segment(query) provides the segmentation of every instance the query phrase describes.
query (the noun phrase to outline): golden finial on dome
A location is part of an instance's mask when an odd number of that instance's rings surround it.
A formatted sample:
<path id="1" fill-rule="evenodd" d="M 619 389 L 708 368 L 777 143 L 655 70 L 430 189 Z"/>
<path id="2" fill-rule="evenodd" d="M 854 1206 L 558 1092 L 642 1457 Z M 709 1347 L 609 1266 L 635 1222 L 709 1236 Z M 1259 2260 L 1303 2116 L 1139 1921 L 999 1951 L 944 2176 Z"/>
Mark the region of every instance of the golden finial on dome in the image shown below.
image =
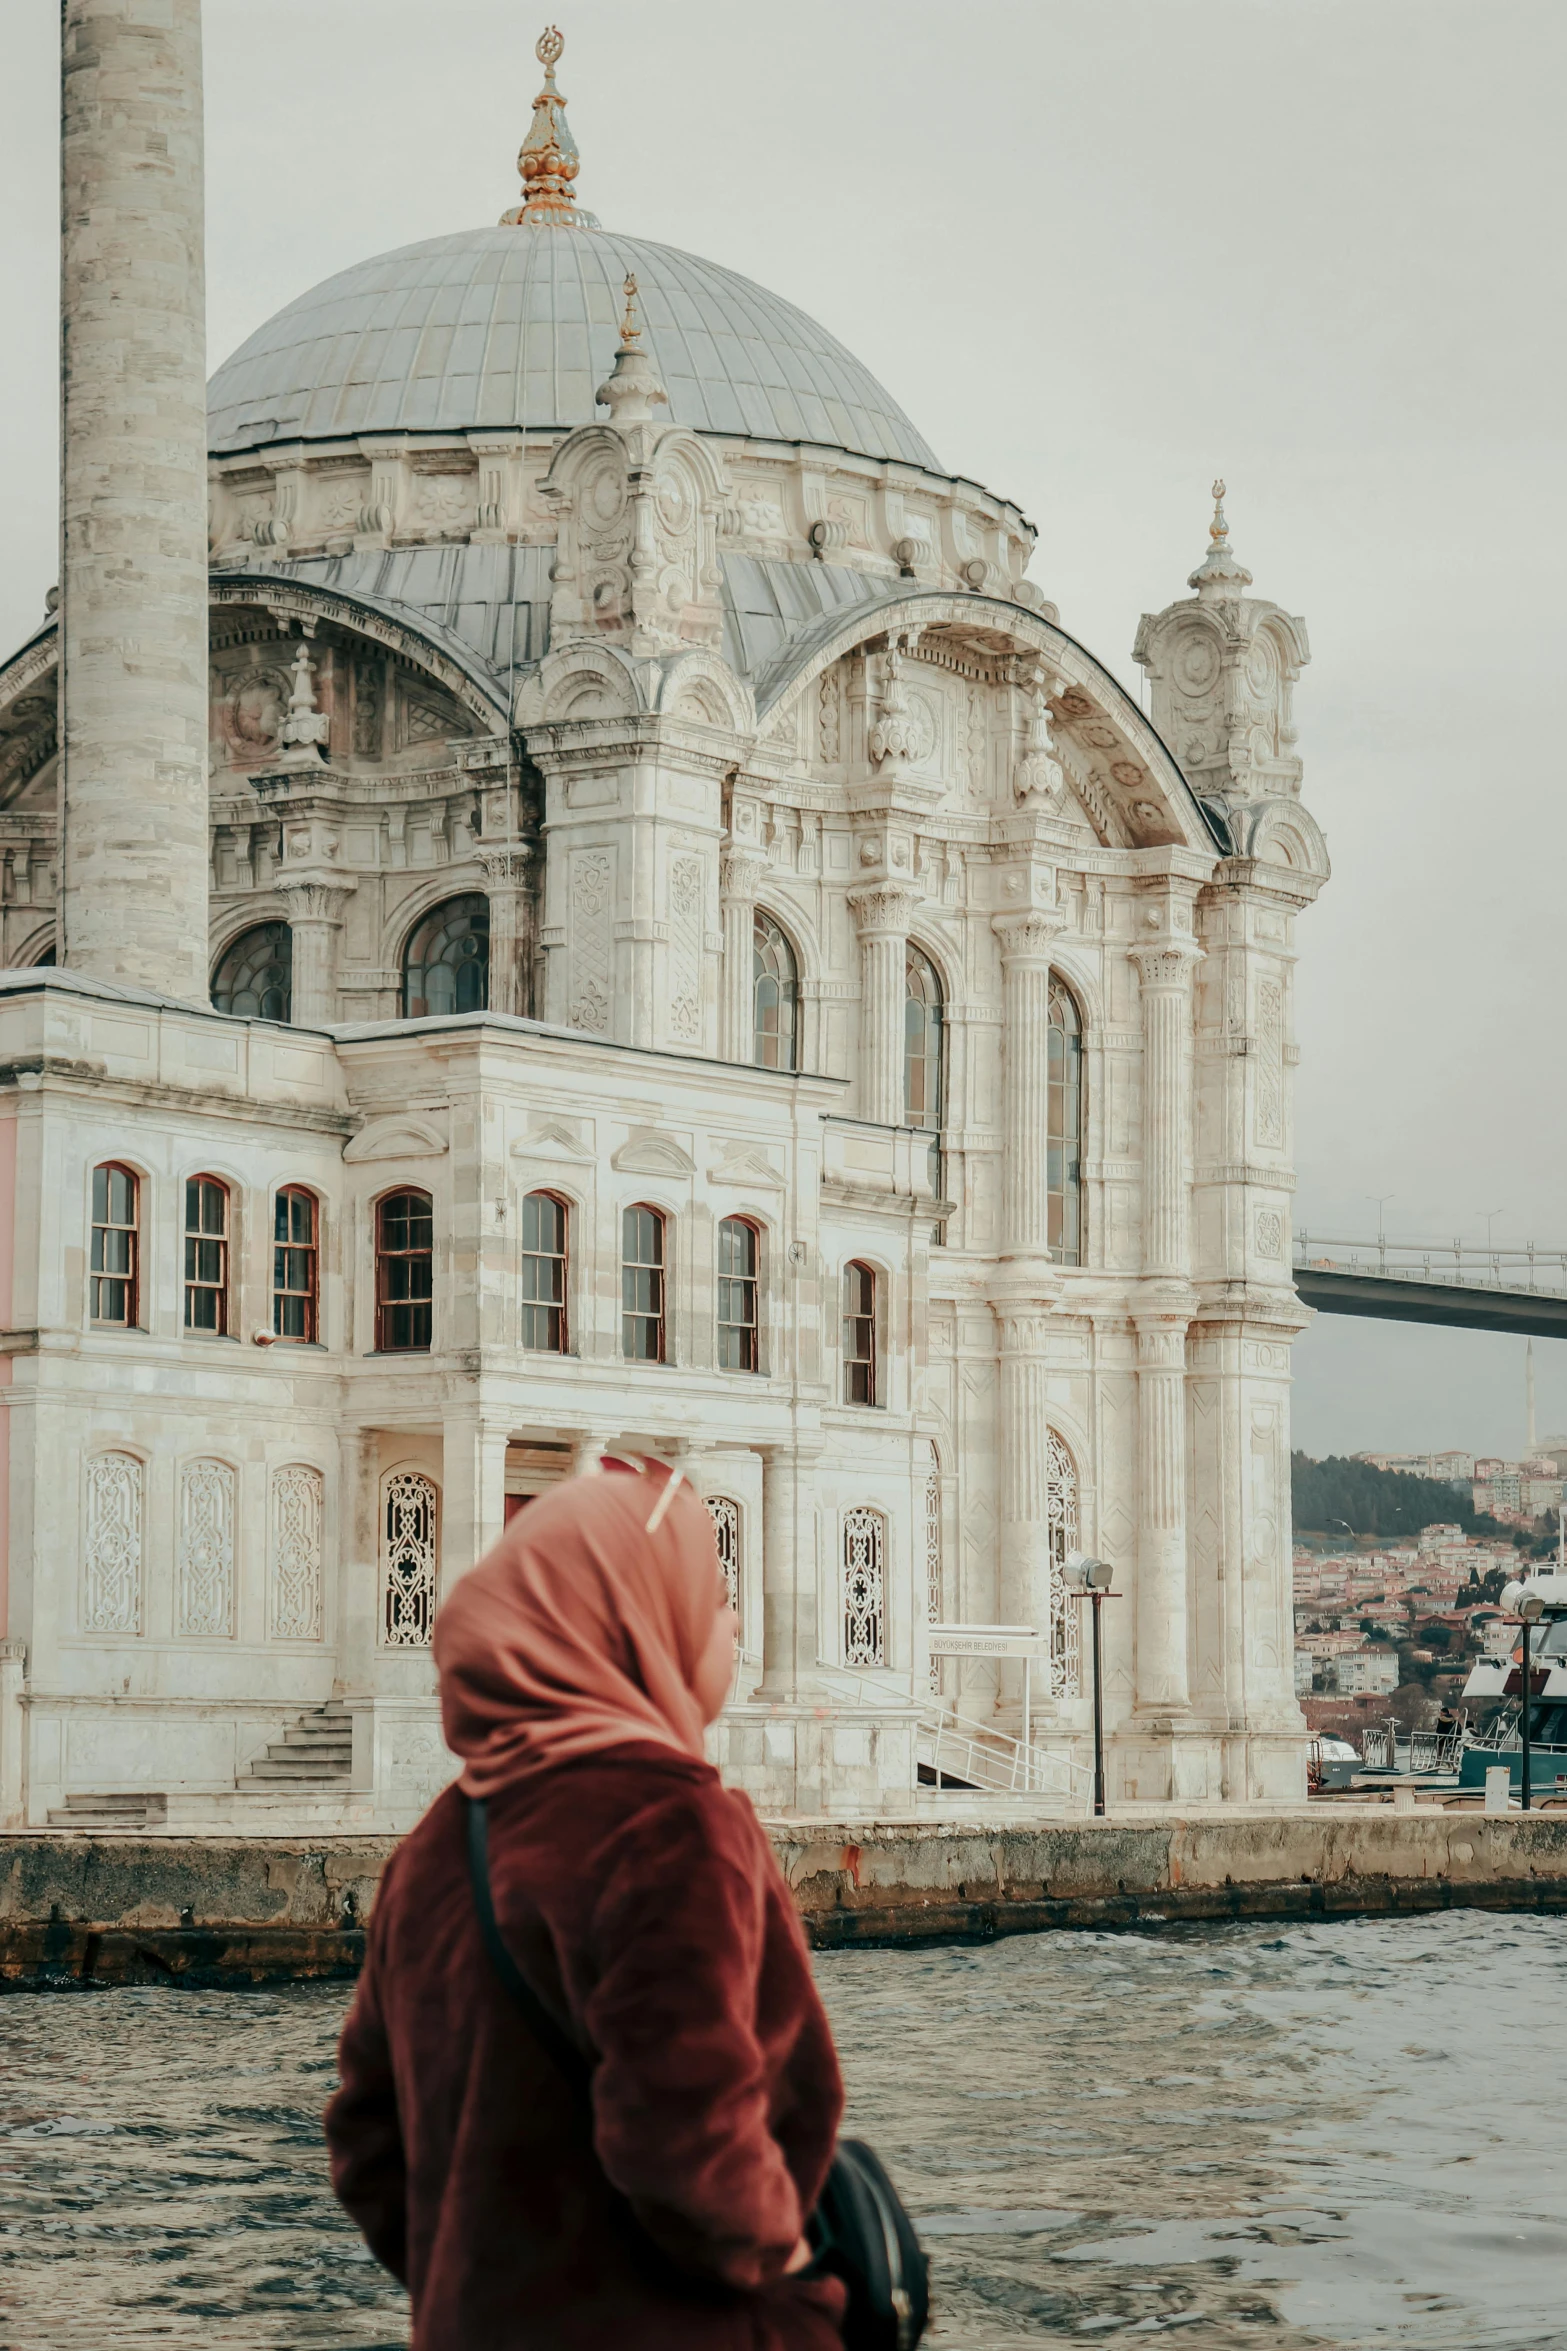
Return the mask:
<path id="1" fill-rule="evenodd" d="M 621 326 L 622 347 L 632 344 L 639 338 L 641 330 L 636 322 L 636 303 L 638 292 L 637 281 L 634 274 L 628 273 L 624 281 L 625 308 Z"/>
<path id="2" fill-rule="evenodd" d="M 1252 576 L 1236 558 L 1230 544 L 1224 505 L 1227 485 L 1221 477 L 1212 482 L 1214 510 L 1209 529 L 1209 546 L 1199 567 L 1189 576 L 1188 584 L 1209 597 L 1233 596 L 1237 590 L 1251 584 Z"/>
<path id="3" fill-rule="evenodd" d="M 1227 546 L 1228 532 L 1223 503 L 1226 492 L 1226 485 L 1222 477 L 1213 481 L 1211 493 L 1215 502 L 1214 516 L 1209 531 L 1210 541 L 1215 550 Z"/>
<path id="4" fill-rule="evenodd" d="M 501 225 L 598 227 L 595 217 L 578 208 L 573 185 L 580 168 L 580 157 L 566 120 L 565 101 L 555 82 L 555 69 L 565 45 L 558 27 L 550 24 L 541 35 L 534 51 L 545 70 L 544 86 L 534 101 L 533 119 L 518 156 L 518 168 L 523 184 L 523 202 L 501 215 Z"/>

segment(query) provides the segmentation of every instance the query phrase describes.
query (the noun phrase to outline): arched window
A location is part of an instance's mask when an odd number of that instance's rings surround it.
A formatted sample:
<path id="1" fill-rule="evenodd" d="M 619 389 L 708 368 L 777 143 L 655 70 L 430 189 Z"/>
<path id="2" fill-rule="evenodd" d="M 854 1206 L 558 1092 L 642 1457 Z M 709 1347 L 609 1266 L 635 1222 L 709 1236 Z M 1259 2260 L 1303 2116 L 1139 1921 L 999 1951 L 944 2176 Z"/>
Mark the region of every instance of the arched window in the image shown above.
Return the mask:
<path id="1" fill-rule="evenodd" d="M 521 1342 L 525 1348 L 563 1354 L 568 1351 L 567 1288 L 568 1209 L 555 1195 L 540 1191 L 526 1195 L 522 1204 L 522 1297 Z"/>
<path id="2" fill-rule="evenodd" d="M 1081 1172 L 1083 1109 L 1081 1018 L 1075 1000 L 1065 988 L 1052 980 L 1049 998 L 1047 1139 L 1048 1237 L 1050 1252 L 1057 1262 L 1075 1266 L 1083 1262 L 1083 1229 Z"/>
<path id="3" fill-rule="evenodd" d="M 716 1546 L 730 1606 L 738 1611 L 740 1596 L 740 1508 L 732 1498 L 709 1494 L 702 1499 L 713 1525 Z"/>
<path id="4" fill-rule="evenodd" d="M 944 1049 L 944 1007 L 940 981 L 928 957 L 911 944 L 906 952 L 904 1123 L 937 1134 L 941 1129 L 943 1109 Z"/>
<path id="5" fill-rule="evenodd" d="M 438 1492 L 432 1480 L 417 1471 L 402 1471 L 387 1477 L 383 1493 L 382 1638 L 387 1647 L 429 1647 L 437 1596 L 438 1566 Z"/>
<path id="6" fill-rule="evenodd" d="M 225 1336 L 229 1330 L 230 1197 L 227 1185 L 214 1176 L 202 1175 L 186 1180 L 185 1198 L 184 1328 L 188 1333 Z"/>
<path id="7" fill-rule="evenodd" d="M 843 1609 L 844 1665 L 851 1667 L 878 1667 L 886 1664 L 885 1556 L 887 1527 L 881 1512 L 868 1508 L 855 1508 L 845 1514 L 843 1540 Z"/>
<path id="8" fill-rule="evenodd" d="M 659 1211 L 642 1204 L 624 1210 L 622 1258 L 623 1355 L 631 1361 L 662 1362 L 666 1360 L 665 1218 Z"/>
<path id="9" fill-rule="evenodd" d="M 104 1163 L 93 1171 L 89 1318 L 97 1325 L 126 1329 L 137 1327 L 139 1308 L 139 1180 L 132 1171 L 116 1163 Z"/>
<path id="10" fill-rule="evenodd" d="M 872 1406 L 877 1403 L 877 1315 L 876 1274 L 870 1266 L 856 1260 L 845 1265 L 842 1324 L 842 1339 L 845 1403 Z"/>
<path id="11" fill-rule="evenodd" d="M 378 1351 L 428 1351 L 432 1342 L 433 1260 L 433 1206 L 430 1194 L 407 1189 L 384 1197 L 376 1207 L 376 1346 Z"/>
<path id="12" fill-rule="evenodd" d="M 759 1370 L 758 1298 L 759 1235 L 755 1226 L 744 1218 L 726 1218 L 720 1223 L 718 1281 L 718 1367 L 752 1374 Z"/>
<path id="13" fill-rule="evenodd" d="M 286 922 L 270 922 L 247 929 L 227 949 L 217 965 L 211 988 L 211 1003 L 221 1012 L 285 1023 L 291 1021 L 292 933 Z"/>
<path id="14" fill-rule="evenodd" d="M 1069 1450 L 1054 1430 L 1046 1430 L 1046 1491 L 1049 1593 L 1049 1675 L 1051 1696 L 1076 1695 L 1080 1688 L 1079 1651 L 1081 1608 L 1066 1595 L 1063 1565 L 1068 1554 L 1078 1548 L 1078 1476 Z"/>
<path id="15" fill-rule="evenodd" d="M 273 1277 L 273 1333 L 278 1339 L 300 1343 L 313 1343 L 318 1339 L 320 1218 L 316 1195 L 300 1186 L 281 1189 L 275 1198 Z"/>
<path id="16" fill-rule="evenodd" d="M 32 969 L 53 968 L 57 965 L 57 952 L 55 944 L 50 943 L 32 960 Z"/>
<path id="17" fill-rule="evenodd" d="M 482 894 L 473 894 L 447 901 L 429 913 L 411 934 L 404 956 L 404 1018 L 470 1013 L 488 1008 L 489 902 Z"/>
<path id="18" fill-rule="evenodd" d="M 754 1062 L 757 1066 L 793 1072 L 798 1066 L 798 1016 L 799 994 L 797 964 L 793 949 L 780 927 L 766 913 L 756 911 L 753 928 L 753 962 Z"/>

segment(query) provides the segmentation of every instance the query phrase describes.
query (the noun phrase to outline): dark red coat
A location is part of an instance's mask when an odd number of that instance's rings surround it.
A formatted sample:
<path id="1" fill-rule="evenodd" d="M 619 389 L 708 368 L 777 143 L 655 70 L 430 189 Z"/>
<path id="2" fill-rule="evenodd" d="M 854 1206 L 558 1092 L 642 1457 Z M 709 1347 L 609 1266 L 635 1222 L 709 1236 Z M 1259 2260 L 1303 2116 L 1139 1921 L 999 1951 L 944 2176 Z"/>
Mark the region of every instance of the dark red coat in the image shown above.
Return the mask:
<path id="1" fill-rule="evenodd" d="M 467 1873 L 464 1808 L 455 1789 L 439 1799 L 387 1866 L 370 1924 L 366 1964 L 340 2046 L 341 2087 L 326 2115 L 335 2189 L 376 2255 L 411 2290 L 416 2351 L 824 2351 L 838 2343 L 836 2286 L 780 2276 L 827 2171 L 843 2100 L 836 2058 L 788 1891 L 749 1804 L 705 1765 L 650 1746 L 586 1758 L 490 1802 L 490 1868 L 501 1931 L 535 1990 L 595 2062 L 592 2120 L 497 1978 L 481 1941 Z M 652 2265 L 608 2183 L 620 2190 L 676 2273 Z"/>

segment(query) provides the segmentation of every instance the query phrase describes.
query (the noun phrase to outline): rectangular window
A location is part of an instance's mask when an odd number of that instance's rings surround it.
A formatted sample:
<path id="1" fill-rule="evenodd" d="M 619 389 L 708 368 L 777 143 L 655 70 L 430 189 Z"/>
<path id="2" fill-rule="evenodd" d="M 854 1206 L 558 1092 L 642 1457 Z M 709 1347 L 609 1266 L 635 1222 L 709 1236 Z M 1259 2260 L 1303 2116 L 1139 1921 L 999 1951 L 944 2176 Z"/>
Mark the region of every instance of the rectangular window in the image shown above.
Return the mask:
<path id="1" fill-rule="evenodd" d="M 759 1370 L 758 1327 L 758 1237 L 755 1227 L 745 1220 L 732 1218 L 721 1221 L 719 1234 L 718 1301 L 718 1367 L 752 1374 Z"/>
<path id="2" fill-rule="evenodd" d="M 95 1168 L 93 1178 L 90 1292 L 90 1319 L 95 1323 L 118 1328 L 134 1328 L 138 1313 L 139 1187 L 137 1176 L 119 1165 L 107 1164 Z"/>
<path id="3" fill-rule="evenodd" d="M 318 1204 L 313 1193 L 291 1187 L 278 1193 L 275 1204 L 273 1283 L 273 1328 L 276 1338 L 301 1343 L 314 1343 L 318 1336 Z"/>
<path id="4" fill-rule="evenodd" d="M 568 1347 L 566 1300 L 567 1207 L 549 1193 L 531 1193 L 523 1199 L 521 1342 L 526 1349 L 566 1354 Z"/>
<path id="5" fill-rule="evenodd" d="M 428 1351 L 432 1342 L 433 1259 L 433 1206 L 429 1195 L 408 1190 L 383 1198 L 377 1209 L 377 1318 L 376 1343 L 378 1351 Z"/>
<path id="6" fill-rule="evenodd" d="M 856 1261 L 845 1266 L 842 1340 L 844 1363 L 844 1397 L 847 1404 L 875 1406 L 876 1402 L 876 1275 L 870 1267 Z"/>
<path id="7" fill-rule="evenodd" d="M 623 1355 L 631 1361 L 660 1362 L 665 1361 L 665 1326 L 664 1217 L 650 1207 L 636 1206 L 624 1211 L 622 1267 Z"/>
<path id="8" fill-rule="evenodd" d="M 184 1330 L 201 1335 L 226 1335 L 229 1328 L 229 1195 L 227 1186 L 211 1176 L 199 1176 L 186 1181 L 184 1304 Z"/>

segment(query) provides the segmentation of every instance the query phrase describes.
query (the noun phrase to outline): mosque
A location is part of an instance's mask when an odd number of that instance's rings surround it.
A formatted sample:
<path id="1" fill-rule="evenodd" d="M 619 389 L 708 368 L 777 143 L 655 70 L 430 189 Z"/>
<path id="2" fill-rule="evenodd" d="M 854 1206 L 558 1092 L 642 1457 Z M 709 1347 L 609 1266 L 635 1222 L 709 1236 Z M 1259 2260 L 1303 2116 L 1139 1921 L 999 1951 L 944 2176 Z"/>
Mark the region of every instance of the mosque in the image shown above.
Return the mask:
<path id="1" fill-rule="evenodd" d="M 501 216 L 347 268 L 283 308 L 204 383 L 199 0 L 64 0 L 62 562 L 46 621 L 0 669 L 0 1481 L 0 1821 L 254 1830 L 406 1826 L 447 1776 L 428 1647 L 439 1598 L 532 1497 L 614 1446 L 675 1458 L 707 1500 L 745 1650 L 715 1754 L 766 1809 L 851 1817 L 937 1802 L 934 1734 L 1075 1803 L 1090 1742 L 1090 1683 L 1067 1555 L 1109 1561 L 1104 1698 L 1113 1800 L 1279 1800 L 1304 1792 L 1304 1733 L 1292 1680 L 1289 1448 L 1294 923 L 1328 873 L 1322 835 L 1303 805 L 1291 694 L 1308 651 L 1303 622 L 1252 592 L 1219 504 L 1187 593 L 1139 625 L 1146 714 L 1027 575 L 1036 535 L 1018 507 L 942 462 L 898 403 L 829 331 L 733 270 L 602 225 L 584 206 L 550 29 L 515 204 Z"/>

